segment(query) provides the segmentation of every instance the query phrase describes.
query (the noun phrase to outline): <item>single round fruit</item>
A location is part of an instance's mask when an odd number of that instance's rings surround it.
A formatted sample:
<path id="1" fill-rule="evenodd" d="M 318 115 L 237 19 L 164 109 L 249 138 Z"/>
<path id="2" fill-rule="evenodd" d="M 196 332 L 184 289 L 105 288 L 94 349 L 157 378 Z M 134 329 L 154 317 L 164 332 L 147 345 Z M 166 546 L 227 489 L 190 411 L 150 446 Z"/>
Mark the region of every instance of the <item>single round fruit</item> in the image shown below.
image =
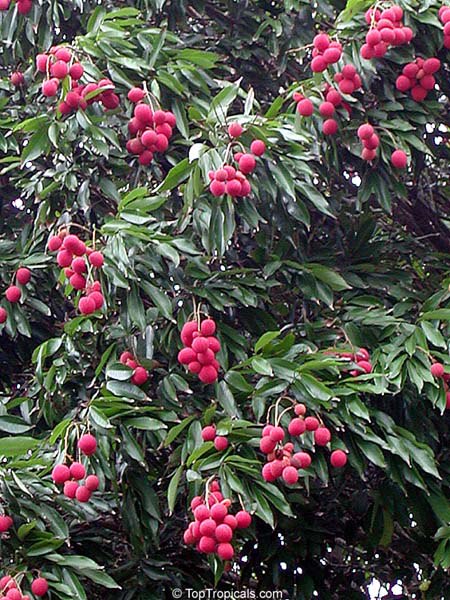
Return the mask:
<path id="1" fill-rule="evenodd" d="M 195 520 L 199 522 L 209 518 L 210 516 L 210 510 L 203 504 L 195 508 L 193 512 Z"/>
<path id="2" fill-rule="evenodd" d="M 21 297 L 21 290 L 17 286 L 13 285 L 8 288 L 7 289 L 5 293 L 6 299 L 11 303 L 18 303 Z"/>
<path id="3" fill-rule="evenodd" d="M 0 307 L 0 324 L 2 324 L 6 322 L 7 318 L 7 311 L 2 307 Z"/>
<path id="4" fill-rule="evenodd" d="M 69 480 L 70 476 L 70 470 L 68 466 L 60 464 L 55 466 L 52 471 L 52 478 L 55 483 L 60 485 L 64 483 Z"/>
<path id="5" fill-rule="evenodd" d="M 234 555 L 234 551 L 233 546 L 229 543 L 219 543 L 217 549 L 217 554 L 219 558 L 223 560 L 228 561 L 232 559 Z"/>
<path id="6" fill-rule="evenodd" d="M 282 475 L 283 479 L 287 484 L 291 485 L 295 484 L 298 480 L 299 477 L 298 472 L 296 468 L 292 466 L 288 466 L 283 469 Z"/>
<path id="7" fill-rule="evenodd" d="M 215 552 L 216 547 L 216 543 L 214 539 L 210 537 L 204 536 L 202 536 L 199 541 L 198 547 L 201 552 L 208 554 Z"/>
<path id="8" fill-rule="evenodd" d="M 331 439 L 331 433 L 328 428 L 324 427 L 319 427 L 314 433 L 314 439 L 316 444 L 320 446 L 325 446 Z"/>
<path id="9" fill-rule="evenodd" d="M 344 466 L 347 462 L 347 456 L 345 452 L 341 450 L 336 450 L 331 453 L 330 460 L 330 462 L 333 467 L 340 468 Z"/>
<path id="10" fill-rule="evenodd" d="M 134 370 L 133 374 L 131 378 L 131 382 L 135 385 L 139 386 L 144 384 L 148 380 L 149 374 L 147 370 L 143 367 L 141 366 L 137 366 Z"/>
<path id="11" fill-rule="evenodd" d="M 309 454 L 305 452 L 299 452 L 295 454 L 294 455 L 291 462 L 299 468 L 304 468 L 302 469 L 308 468 L 311 464 L 312 460 Z"/>
<path id="12" fill-rule="evenodd" d="M 85 486 L 79 486 L 77 490 L 76 491 L 76 496 L 75 496 L 78 501 L 84 503 L 89 501 L 91 497 L 91 491 Z"/>
<path id="13" fill-rule="evenodd" d="M 202 382 L 203 383 L 207 384 L 211 384 L 215 382 L 217 380 L 218 376 L 218 372 L 215 367 L 211 365 L 206 365 L 208 366 L 203 366 L 199 373 L 199 378 Z"/>
<path id="14" fill-rule="evenodd" d="M 233 535 L 233 531 L 231 527 L 229 525 L 222 523 L 215 528 L 215 536 L 217 540 L 219 543 L 223 543 L 230 542 L 232 539 Z"/>
<path id="15" fill-rule="evenodd" d="M 216 450 L 220 452 L 225 450 L 228 446 L 228 439 L 224 436 L 217 436 L 214 440 L 214 445 Z"/>
<path id="16" fill-rule="evenodd" d="M 332 102 L 325 101 L 320 104 L 319 109 L 320 114 L 324 117 L 327 118 L 331 117 L 335 112 L 335 106 Z"/>
<path id="17" fill-rule="evenodd" d="M 49 586 L 47 580 L 41 577 L 34 580 L 31 585 L 31 590 L 33 594 L 39 597 L 43 596 L 48 592 Z"/>
<path id="18" fill-rule="evenodd" d="M 226 515 L 227 515 L 228 511 L 226 507 L 223 503 L 217 503 L 212 506 L 210 510 L 211 517 L 217 522 L 222 522 Z M 236 517 L 237 519 L 237 514 Z"/>
<path id="19" fill-rule="evenodd" d="M 80 298 L 78 305 L 78 308 L 81 314 L 86 315 L 88 315 L 94 313 L 96 309 L 96 305 L 94 299 L 93 299 L 88 296 L 89 297 L 84 297 Z"/>
<path id="20" fill-rule="evenodd" d="M 357 133 L 358 137 L 362 140 L 365 140 L 371 138 L 374 133 L 374 129 L 372 125 L 368 124 L 362 124 L 358 129 Z"/>
<path id="21" fill-rule="evenodd" d="M 319 422 L 317 418 L 313 417 L 307 417 L 306 416 L 305 421 L 306 430 L 311 431 L 316 431 L 319 426 Z"/>
<path id="22" fill-rule="evenodd" d="M 142 100 L 145 96 L 145 92 L 141 88 L 135 87 L 129 91 L 127 96 L 130 101 L 134 103 L 136 103 Z"/>
<path id="23" fill-rule="evenodd" d="M 264 153 L 266 149 L 265 143 L 261 140 L 255 140 L 251 143 L 250 148 L 251 152 L 256 156 L 262 156 Z"/>
<path id="24" fill-rule="evenodd" d="M 198 336 L 200 337 L 195 338 L 192 343 L 192 350 L 197 353 L 205 353 L 209 348 L 209 344 L 208 340 L 204 337 L 202 336 Z"/>
<path id="25" fill-rule="evenodd" d="M 407 163 L 408 161 L 406 153 L 402 150 L 396 150 L 392 153 L 391 158 L 391 162 L 394 167 L 399 169 L 403 169 L 407 167 Z"/>
<path id="26" fill-rule="evenodd" d="M 58 251 L 62 244 L 62 239 L 58 236 L 51 236 L 47 244 L 48 249 L 53 252 L 53 251 Z"/>
<path id="27" fill-rule="evenodd" d="M 272 441 L 277 442 L 281 442 L 284 438 L 285 434 L 283 428 L 279 426 L 277 426 L 272 428 L 269 434 L 269 437 Z"/>
<path id="28" fill-rule="evenodd" d="M 71 499 L 75 499 L 76 495 L 76 492 L 79 486 L 79 484 L 75 481 L 68 481 L 64 483 L 63 493 L 67 498 Z"/>
<path id="29" fill-rule="evenodd" d="M 239 168 L 242 173 L 247 174 L 251 173 L 255 168 L 256 166 L 256 161 L 253 155 L 251 154 L 246 154 L 248 153 L 242 155 L 239 161 Z"/>
<path id="30" fill-rule="evenodd" d="M 94 454 L 97 448 L 97 442 L 94 436 L 90 434 L 85 434 L 80 437 L 77 446 L 81 452 L 87 456 L 90 456 Z"/>
<path id="31" fill-rule="evenodd" d="M 276 441 L 272 440 L 269 436 L 266 436 L 261 438 L 259 446 L 261 451 L 265 454 L 267 454 L 272 453 L 276 446 Z"/>
<path id="32" fill-rule="evenodd" d="M 73 479 L 77 480 L 81 480 L 85 478 L 86 472 L 85 468 L 82 463 L 76 462 L 74 462 L 70 467 L 70 475 Z"/>
<path id="33" fill-rule="evenodd" d="M 104 262 L 104 258 L 102 253 L 98 251 L 93 251 L 89 256 L 89 261 L 92 266 L 96 268 L 100 268 L 103 266 Z"/>
<path id="34" fill-rule="evenodd" d="M 298 436 L 304 433 L 306 429 L 306 427 L 304 419 L 298 418 L 293 418 L 289 424 L 288 429 L 290 435 L 294 436 Z"/>
<path id="35" fill-rule="evenodd" d="M 228 128 L 228 133 L 231 137 L 235 138 L 240 137 L 240 136 L 243 132 L 243 128 L 239 123 L 235 122 L 236 123 L 231 123 Z"/>
<path id="36" fill-rule="evenodd" d="M 332 119 L 328 119 L 323 123 L 322 130 L 325 136 L 326 135 L 333 135 L 337 133 L 338 129 L 338 124 L 336 120 Z"/>
<path id="37" fill-rule="evenodd" d="M 251 524 L 252 520 L 250 513 L 245 510 L 242 510 L 237 512 L 235 516 L 237 524 L 237 528 L 242 529 L 248 528 Z"/>
<path id="38" fill-rule="evenodd" d="M 300 115 L 307 117 L 307 116 L 311 116 L 313 114 L 314 108 L 313 104 L 311 100 L 304 98 L 306 99 L 301 100 L 297 105 L 297 111 L 298 111 Z"/>
<path id="39" fill-rule="evenodd" d="M 297 416 L 303 416 L 306 412 L 306 407 L 304 404 L 300 403 L 298 404 L 296 404 L 294 408 L 294 411 Z"/>
<path id="40" fill-rule="evenodd" d="M 438 362 L 432 364 L 430 370 L 431 374 L 435 377 L 438 378 L 442 378 L 445 372 L 444 365 Z"/>
<path id="41" fill-rule="evenodd" d="M 199 529 L 200 533 L 202 536 L 213 537 L 215 533 L 217 525 L 215 520 L 211 518 L 207 518 L 200 523 L 200 527 Z"/>
<path id="42" fill-rule="evenodd" d="M 211 426 L 206 426 L 202 429 L 201 434 L 203 441 L 213 441 L 216 436 L 216 427 L 213 425 L 209 425 Z"/>
<path id="43" fill-rule="evenodd" d="M 13 523 L 11 517 L 5 515 L 1 515 L 3 516 L 0 516 L 0 533 L 4 533 L 10 529 Z"/>

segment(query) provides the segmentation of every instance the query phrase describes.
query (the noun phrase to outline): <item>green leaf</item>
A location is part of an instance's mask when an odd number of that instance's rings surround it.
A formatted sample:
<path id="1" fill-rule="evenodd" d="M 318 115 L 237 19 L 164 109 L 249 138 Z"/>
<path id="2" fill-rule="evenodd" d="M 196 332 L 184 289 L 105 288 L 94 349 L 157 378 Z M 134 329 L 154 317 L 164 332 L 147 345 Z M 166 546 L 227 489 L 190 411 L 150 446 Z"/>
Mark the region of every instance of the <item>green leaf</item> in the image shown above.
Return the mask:
<path id="1" fill-rule="evenodd" d="M 168 488 L 168 500 L 169 514 L 172 514 L 175 506 L 178 489 L 179 482 L 183 471 L 183 467 L 184 466 L 180 465 L 175 472 L 170 481 Z"/>

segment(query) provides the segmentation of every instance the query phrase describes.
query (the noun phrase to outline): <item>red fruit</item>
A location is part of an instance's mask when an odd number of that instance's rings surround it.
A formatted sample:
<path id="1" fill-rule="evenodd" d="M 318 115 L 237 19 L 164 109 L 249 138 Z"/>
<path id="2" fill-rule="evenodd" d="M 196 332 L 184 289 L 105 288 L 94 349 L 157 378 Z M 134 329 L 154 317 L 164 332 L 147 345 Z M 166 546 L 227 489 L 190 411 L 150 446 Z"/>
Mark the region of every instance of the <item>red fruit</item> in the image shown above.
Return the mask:
<path id="1" fill-rule="evenodd" d="M 200 496 L 195 496 L 191 501 L 190 506 L 192 510 L 203 504 L 203 498 Z"/>
<path id="2" fill-rule="evenodd" d="M 251 525 L 252 519 L 251 515 L 246 511 L 242 510 L 237 512 L 235 516 L 237 523 L 237 528 L 242 529 L 248 528 Z"/>
<path id="3" fill-rule="evenodd" d="M 7 311 L 2 307 L 0 307 L 0 324 L 2 324 L 6 322 L 7 318 Z"/>
<path id="4" fill-rule="evenodd" d="M 420 80 L 420 86 L 424 88 L 425 90 L 430 91 L 434 89 L 436 82 L 436 81 L 433 75 L 424 75 Z"/>
<path id="5" fill-rule="evenodd" d="M 235 138 L 239 137 L 242 133 L 243 132 L 243 128 L 239 123 L 235 122 L 229 125 L 228 129 L 228 133 L 230 137 Z"/>
<path id="6" fill-rule="evenodd" d="M 339 106 L 342 102 L 342 97 L 340 93 L 336 90 L 332 89 L 327 92 L 326 97 L 327 102 L 331 102 L 334 106 Z"/>
<path id="7" fill-rule="evenodd" d="M 365 373 L 371 373 L 372 371 L 372 366 L 370 362 L 366 361 L 358 361 L 357 364 L 359 367 L 365 371 Z"/>
<path id="8" fill-rule="evenodd" d="M 266 149 L 265 143 L 261 140 L 255 140 L 251 143 L 250 148 L 251 152 L 256 156 L 262 156 L 264 153 Z"/>
<path id="9" fill-rule="evenodd" d="M 362 124 L 358 129 L 357 133 L 358 137 L 362 140 L 366 140 L 370 138 L 371 138 L 374 133 L 374 129 L 372 125 L 368 124 Z"/>
<path id="10" fill-rule="evenodd" d="M 52 478 L 55 483 L 59 485 L 65 483 L 70 477 L 70 470 L 68 466 L 61 464 L 54 466 L 52 473 Z"/>
<path id="11" fill-rule="evenodd" d="M 46 73 L 48 64 L 49 58 L 46 54 L 38 54 L 36 58 L 36 67 L 38 71 L 42 73 Z"/>
<path id="12" fill-rule="evenodd" d="M 213 366 L 209 365 L 207 366 L 203 366 L 199 373 L 199 378 L 202 382 L 203 383 L 207 384 L 211 384 L 215 382 L 217 380 L 218 376 L 218 372 Z"/>
<path id="13" fill-rule="evenodd" d="M 192 342 L 192 337 L 194 333 L 198 331 L 198 325 L 197 321 L 190 321 L 185 323 L 181 331 L 181 335 L 180 336 L 182 341 L 185 346 L 190 346 Z"/>
<path id="14" fill-rule="evenodd" d="M 89 296 L 85 297 L 81 297 L 78 304 L 78 308 L 81 314 L 85 315 L 89 315 L 95 312 L 96 308 L 96 304 L 94 300 L 94 299 Z"/>
<path id="15" fill-rule="evenodd" d="M 287 484 L 291 485 L 295 484 L 298 480 L 299 477 L 297 469 L 292 466 L 288 466 L 283 469 L 282 476 L 284 480 Z"/>
<path id="16" fill-rule="evenodd" d="M 13 524 L 11 517 L 5 515 L 1 515 L 3 516 L 0 516 L 0 533 L 4 533 L 10 529 Z"/>
<path id="17" fill-rule="evenodd" d="M 311 69 L 314 73 L 321 72 L 325 71 L 328 65 L 328 63 L 325 59 L 324 57 L 319 55 L 319 56 L 314 57 L 311 62 Z"/>
<path id="18" fill-rule="evenodd" d="M 21 297 L 21 290 L 17 286 L 13 285 L 9 287 L 8 287 L 5 293 L 6 299 L 11 303 L 18 303 Z"/>
<path id="19" fill-rule="evenodd" d="M 180 364 L 188 364 L 196 360 L 197 355 L 195 351 L 193 349 L 189 348 L 183 348 L 178 354 L 178 362 L 180 362 Z"/>
<path id="20" fill-rule="evenodd" d="M 231 541 L 233 536 L 233 532 L 232 528 L 228 525 L 223 523 L 223 524 L 218 525 L 215 529 L 215 534 L 216 540 L 220 543 L 226 543 Z"/>
<path id="21" fill-rule="evenodd" d="M 364 148 L 361 155 L 364 161 L 371 161 L 375 159 L 377 155 L 377 154 L 376 150 L 372 150 L 365 148 Z"/>
<path id="22" fill-rule="evenodd" d="M 193 361 L 188 363 L 188 369 L 191 373 L 198 374 L 202 368 L 202 365 L 197 361 Z"/>
<path id="23" fill-rule="evenodd" d="M 129 91 L 127 96 L 130 101 L 134 103 L 136 103 L 140 101 L 145 97 L 145 91 L 138 87 L 134 87 Z"/>
<path id="24" fill-rule="evenodd" d="M 295 460 L 298 464 L 300 468 L 308 468 L 311 464 L 312 460 L 310 455 L 308 453 L 304 452 L 297 452 L 293 457 L 292 463 Z"/>
<path id="25" fill-rule="evenodd" d="M 360 359 L 368 361 L 370 360 L 370 354 L 367 349 L 363 348 L 361 348 L 357 351 L 356 355 L 358 359 Z"/>
<path id="26" fill-rule="evenodd" d="M 363 143 L 364 147 L 370 150 L 375 150 L 379 145 L 379 138 L 377 134 L 373 134 L 370 138 L 364 140 Z"/>
<path id="27" fill-rule="evenodd" d="M 341 57 L 342 53 L 342 49 L 337 47 L 329 47 L 323 54 L 323 58 L 326 62 L 328 64 L 333 64 L 339 61 Z"/>
<path id="28" fill-rule="evenodd" d="M 304 419 L 297 418 L 293 418 L 289 424 L 288 429 L 290 435 L 294 436 L 298 436 L 305 432 L 306 428 L 305 422 Z"/>
<path id="29" fill-rule="evenodd" d="M 225 517 L 226 516 L 228 511 L 226 507 L 223 503 L 217 503 L 212 506 L 210 510 L 211 517 L 217 522 L 222 522 Z"/>
<path id="30" fill-rule="evenodd" d="M 269 438 L 273 441 L 275 442 L 279 442 L 283 440 L 285 435 L 283 428 L 279 426 L 277 426 L 272 428 L 269 434 Z"/>
<path id="31" fill-rule="evenodd" d="M 261 438 L 259 446 L 260 446 L 260 449 L 263 453 L 268 454 L 274 450 L 276 446 L 276 441 L 272 440 L 269 436 Z"/>
<path id="32" fill-rule="evenodd" d="M 203 336 L 207 337 L 211 336 L 215 333 L 216 329 L 216 325 L 214 320 L 210 318 L 202 321 L 200 328 L 200 331 Z"/>
<path id="33" fill-rule="evenodd" d="M 9 600 L 22 600 L 23 597 L 22 596 L 21 592 L 17 589 L 11 589 L 7 592 L 6 597 L 6 599 Z"/>
<path id="34" fill-rule="evenodd" d="M 86 473 L 85 467 L 80 463 L 79 462 L 75 462 L 71 465 L 70 470 L 70 475 L 72 479 L 79 480 L 83 479 L 85 477 Z"/>
<path id="35" fill-rule="evenodd" d="M 90 293 L 88 297 L 94 301 L 95 305 L 95 309 L 98 310 L 103 307 L 104 299 L 102 293 L 95 291 L 94 291 Z"/>
<path id="36" fill-rule="evenodd" d="M 89 261 L 92 266 L 96 268 L 100 268 L 103 266 L 104 262 L 104 258 L 101 252 L 97 251 L 93 251 L 89 256 Z"/>
<path id="37" fill-rule="evenodd" d="M 62 239 L 58 236 L 52 236 L 48 241 L 47 246 L 50 251 L 56 251 L 60 248 L 62 244 Z"/>
<path id="38" fill-rule="evenodd" d="M 313 42 L 314 47 L 318 49 L 320 52 L 324 52 L 330 45 L 330 40 L 329 36 L 325 33 L 320 33 L 314 37 Z"/>
<path id="39" fill-rule="evenodd" d="M 428 92 L 424 88 L 419 85 L 418 86 L 414 86 L 411 91 L 411 95 L 413 99 L 417 102 L 419 102 L 423 101 L 426 97 Z"/>
<path id="40" fill-rule="evenodd" d="M 19 14 L 24 15 L 28 14 L 31 10 L 32 8 L 32 0 L 17 0 L 17 9 Z"/>
<path id="41" fill-rule="evenodd" d="M 294 411 L 297 416 L 301 416 L 305 414 L 306 412 L 306 407 L 304 404 L 300 403 L 298 404 L 296 404 L 294 408 Z"/>
<path id="42" fill-rule="evenodd" d="M 200 522 L 210 517 L 210 510 L 203 504 L 195 508 L 193 513 L 196 520 L 196 521 Z"/>
<path id="43" fill-rule="evenodd" d="M 16 279 L 19 284 L 24 285 L 25 285 L 30 281 L 31 277 L 31 273 L 29 269 L 25 268 L 19 268 L 16 273 Z"/>
<path id="44" fill-rule="evenodd" d="M 71 286 L 76 290 L 84 290 L 86 286 L 86 278 L 81 275 L 77 273 L 75 273 L 70 277 L 69 281 Z M 82 312 L 81 307 L 80 310 Z M 94 309 L 95 311 L 95 306 Z"/>
<path id="45" fill-rule="evenodd" d="M 14 87 L 20 87 L 24 82 L 25 81 L 24 76 L 20 71 L 17 71 L 12 73 L 10 77 L 10 81 Z"/>
<path id="46" fill-rule="evenodd" d="M 247 174 L 251 173 L 255 168 L 256 166 L 256 161 L 253 155 L 251 154 L 243 154 L 239 161 L 239 168 L 242 173 Z"/>
<path id="47" fill-rule="evenodd" d="M 424 67 L 422 67 L 426 75 L 427 74 L 433 74 L 439 70 L 441 65 L 440 60 L 437 58 L 432 57 L 424 61 L 423 66 Z"/>
<path id="48" fill-rule="evenodd" d="M 314 433 L 314 439 L 316 444 L 320 446 L 325 446 L 331 439 L 331 433 L 328 428 L 324 427 L 319 427 Z"/>
<path id="49" fill-rule="evenodd" d="M 56 95 L 58 88 L 58 80 L 52 79 L 43 82 L 41 90 L 43 95 L 47 97 L 53 97 Z"/>
<path id="50" fill-rule="evenodd" d="M 73 80 L 78 81 L 82 76 L 84 72 L 84 67 L 79 63 L 74 63 L 70 68 L 69 70 L 69 74 Z"/>
<path id="51" fill-rule="evenodd" d="M 307 116 L 311 116 L 313 114 L 314 108 L 313 104 L 311 100 L 304 98 L 306 99 L 301 100 L 297 105 L 297 111 L 298 111 L 300 115 L 307 117 Z"/>
<path id="52" fill-rule="evenodd" d="M 406 76 L 405 75 L 401 75 L 397 78 L 396 83 L 396 89 L 402 92 L 405 92 L 411 89 L 411 83 L 410 79 Z"/>
<path id="53" fill-rule="evenodd" d="M 210 191 L 215 197 L 219 197 L 225 194 L 226 190 L 226 184 L 223 182 L 217 180 L 213 180 L 215 181 L 212 181 L 209 187 Z"/>
<path id="54" fill-rule="evenodd" d="M 149 375 L 148 371 L 143 367 L 138 365 L 135 369 L 131 378 L 131 382 L 135 385 L 139 386 L 144 384 L 148 379 Z"/>
<path id="55" fill-rule="evenodd" d="M 12 577 L 8 575 L 6 575 L 0 579 L 0 591 L 5 591 L 5 590 L 15 586 L 16 584 Z M 8 585 L 11 581 L 11 585 L 8 586 Z"/>
<path id="56" fill-rule="evenodd" d="M 198 546 L 199 550 L 204 553 L 209 554 L 215 552 L 216 547 L 216 543 L 214 539 L 210 537 L 209 537 L 204 536 L 200 538 Z"/>
<path id="57" fill-rule="evenodd" d="M 328 119 L 323 123 L 322 130 L 325 136 L 326 135 L 335 135 L 338 130 L 338 123 L 333 119 Z"/>
<path id="58" fill-rule="evenodd" d="M 157 134 L 157 139 L 155 143 L 156 149 L 159 152 L 163 152 L 167 150 L 169 144 L 168 139 L 164 134 Z"/>
<path id="59" fill-rule="evenodd" d="M 394 167 L 399 169 L 403 169 L 407 167 L 407 163 L 408 161 L 407 156 L 405 152 L 401 150 L 397 150 L 392 153 L 391 158 L 391 162 Z"/>
<path id="60" fill-rule="evenodd" d="M 445 371 L 444 366 L 442 363 L 436 362 L 437 363 L 432 364 L 430 370 L 431 374 L 435 377 L 438 378 L 442 378 L 444 374 Z"/>
<path id="61" fill-rule="evenodd" d="M 217 525 L 215 520 L 211 518 L 207 518 L 200 523 L 199 531 L 202 536 L 213 537 L 215 533 Z"/>
<path id="62" fill-rule="evenodd" d="M 197 353 L 202 353 L 207 352 L 205 351 L 209 349 L 209 344 L 208 340 L 204 337 L 203 336 L 199 336 L 194 339 L 192 343 L 192 350 Z"/>
<path id="63" fill-rule="evenodd" d="M 319 422 L 317 418 L 313 417 L 306 417 L 305 420 L 306 431 L 316 431 L 319 426 Z"/>
<path id="64" fill-rule="evenodd" d="M 63 493 L 66 497 L 70 499 L 74 499 L 76 496 L 76 492 L 79 486 L 79 484 L 75 481 L 66 481 L 64 484 Z"/>
<path id="65" fill-rule="evenodd" d="M 217 436 L 214 440 L 214 445 L 216 449 L 216 450 L 220 452 L 225 450 L 228 446 L 228 440 L 226 437 L 222 436 Z"/>
<path id="66" fill-rule="evenodd" d="M 371 46 L 375 46 L 380 43 L 381 39 L 382 39 L 381 36 L 380 32 L 376 29 L 371 29 L 366 35 L 366 43 Z"/>
<path id="67" fill-rule="evenodd" d="M 97 443 L 95 437 L 90 434 L 85 434 L 80 437 L 77 445 L 81 452 L 87 456 L 92 456 L 95 452 L 97 447 Z"/>
<path id="68" fill-rule="evenodd" d="M 236 179 L 232 179 L 227 182 L 226 187 L 226 193 L 233 197 L 236 197 L 240 195 L 242 190 L 242 186 L 240 182 Z"/>
<path id="69" fill-rule="evenodd" d="M 62 60 L 58 60 L 58 61 L 54 63 L 51 67 L 50 72 L 52 76 L 56 78 L 61 80 L 65 78 L 67 76 L 68 72 L 68 67 L 66 62 Z"/>
<path id="70" fill-rule="evenodd" d="M 131 352 L 127 351 L 125 351 L 120 355 L 119 362 L 123 364 L 126 364 L 127 360 L 132 359 L 133 359 L 133 356 Z"/>
<path id="71" fill-rule="evenodd" d="M 151 108 L 146 104 L 137 104 L 134 109 L 134 116 L 144 125 L 151 125 L 153 122 L 153 114 Z"/>
<path id="72" fill-rule="evenodd" d="M 216 427 L 213 425 L 209 425 L 211 426 L 206 426 L 202 429 L 201 434 L 203 441 L 213 441 L 216 436 Z"/>
<path id="73" fill-rule="evenodd" d="M 263 466 L 262 473 L 263 479 L 268 482 L 272 482 L 276 480 L 276 478 L 272 472 L 271 463 L 267 463 Z"/>
<path id="74" fill-rule="evenodd" d="M 341 450 L 336 450 L 331 453 L 330 460 L 330 462 L 333 467 L 340 468 L 344 466 L 347 462 L 347 456 L 345 452 Z"/>
<path id="75" fill-rule="evenodd" d="M 333 103 L 327 101 L 320 104 L 319 109 L 320 114 L 324 117 L 330 117 L 334 114 L 335 110 L 335 107 Z"/>
<path id="76" fill-rule="evenodd" d="M 226 561 L 228 561 L 232 559 L 234 555 L 234 551 L 233 546 L 229 543 L 220 543 L 217 548 L 217 554 L 220 559 Z"/>
<path id="77" fill-rule="evenodd" d="M 90 490 L 85 486 L 79 486 L 77 490 L 76 491 L 76 496 L 75 496 L 78 501 L 84 503 L 89 501 L 91 497 L 92 494 Z"/>

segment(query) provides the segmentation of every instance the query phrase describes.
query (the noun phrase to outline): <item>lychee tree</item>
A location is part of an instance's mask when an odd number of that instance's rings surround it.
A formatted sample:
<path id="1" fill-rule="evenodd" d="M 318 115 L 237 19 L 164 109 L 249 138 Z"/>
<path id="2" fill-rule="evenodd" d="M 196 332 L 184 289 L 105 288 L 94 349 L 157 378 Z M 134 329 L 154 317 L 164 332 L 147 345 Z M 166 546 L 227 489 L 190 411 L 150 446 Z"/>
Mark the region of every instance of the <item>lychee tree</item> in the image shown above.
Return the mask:
<path id="1" fill-rule="evenodd" d="M 1 3 L 0 155 L 1 205 L 0 270 L 1 409 L 0 416 L 0 594 L 7 597 L 162 599 L 174 588 L 280 590 L 288 598 L 367 598 L 373 580 L 405 598 L 443 599 L 449 595 L 450 538 L 448 422 L 450 362 L 447 338 L 450 318 L 448 188 L 448 58 L 450 11 L 439 2 L 262 2 L 107 1 L 20 0 Z"/>

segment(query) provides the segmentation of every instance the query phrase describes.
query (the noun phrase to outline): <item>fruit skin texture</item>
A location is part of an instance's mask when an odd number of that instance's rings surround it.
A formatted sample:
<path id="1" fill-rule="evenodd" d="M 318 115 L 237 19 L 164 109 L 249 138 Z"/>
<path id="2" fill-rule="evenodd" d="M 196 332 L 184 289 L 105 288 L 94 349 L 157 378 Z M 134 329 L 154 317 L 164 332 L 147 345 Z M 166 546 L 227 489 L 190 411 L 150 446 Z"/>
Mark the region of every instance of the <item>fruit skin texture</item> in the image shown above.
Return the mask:
<path id="1" fill-rule="evenodd" d="M 135 369 L 131 379 L 131 382 L 136 385 L 143 385 L 148 379 L 148 372 L 144 367 L 140 366 L 139 366 L 135 368 Z"/>
<path id="2" fill-rule="evenodd" d="M 226 437 L 222 436 L 217 436 L 214 441 L 214 445 L 217 451 L 224 451 L 228 446 L 228 440 Z"/>
<path id="3" fill-rule="evenodd" d="M 262 156 L 264 153 L 266 149 L 265 143 L 261 140 L 254 140 L 251 144 L 250 149 L 252 153 L 256 156 Z"/>
<path id="4" fill-rule="evenodd" d="M 39 597 L 43 596 L 47 593 L 49 588 L 47 580 L 44 578 L 38 578 L 33 581 L 31 586 L 31 590 L 35 595 Z"/>
<path id="5" fill-rule="evenodd" d="M 76 498 L 78 501 L 83 503 L 88 502 L 91 496 L 91 491 L 85 486 L 79 486 L 77 490 L 76 491 Z"/>
<path id="6" fill-rule="evenodd" d="M 70 468 L 65 465 L 56 465 L 53 470 L 52 473 L 52 477 L 53 481 L 57 484 L 62 484 L 66 482 L 70 477 Z"/>
<path id="7" fill-rule="evenodd" d="M 298 480 L 298 472 L 296 468 L 292 466 L 286 466 L 282 472 L 282 476 L 284 480 L 287 484 L 291 485 L 295 484 Z"/>
<path id="8" fill-rule="evenodd" d="M 242 126 L 238 123 L 231 123 L 228 128 L 228 132 L 230 136 L 231 137 L 236 138 L 240 136 L 242 134 L 243 130 Z"/>
<path id="9" fill-rule="evenodd" d="M 331 439 L 331 434 L 329 430 L 327 428 L 323 427 L 319 427 L 314 433 L 314 438 L 317 445 L 323 446 L 327 444 Z"/>
<path id="10" fill-rule="evenodd" d="M 299 114 L 306 117 L 306 116 L 310 116 L 313 114 L 314 108 L 313 104 L 312 104 L 311 100 L 307 99 L 302 99 L 297 105 L 297 110 Z"/>
<path id="11" fill-rule="evenodd" d="M 331 465 L 336 468 L 340 468 L 344 466 L 347 462 L 347 456 L 345 452 L 341 450 L 336 450 L 331 453 L 330 460 Z"/>
<path id="12" fill-rule="evenodd" d="M 234 550 L 232 545 L 228 543 L 220 543 L 217 548 L 217 556 L 223 560 L 230 560 L 233 558 L 234 554 Z"/>
<path id="13" fill-rule="evenodd" d="M 236 513 L 235 517 L 237 522 L 237 528 L 242 529 L 248 528 L 251 525 L 252 519 L 251 515 L 246 511 L 242 510 L 237 513 Z"/>
<path id="14" fill-rule="evenodd" d="M 97 476 L 95 475 L 90 475 L 86 478 L 85 482 L 85 486 L 89 491 L 94 492 L 98 489 L 99 485 L 99 480 Z"/>
<path id="15" fill-rule="evenodd" d="M 81 452 L 87 456 L 91 456 L 95 453 L 97 446 L 96 440 L 93 435 L 89 434 L 84 434 L 79 440 L 77 445 Z"/>
<path id="16" fill-rule="evenodd" d="M 430 371 L 433 376 L 437 378 L 442 378 L 444 374 L 444 368 L 443 364 L 436 362 L 438 363 L 435 363 L 431 366 Z"/>
<path id="17" fill-rule="evenodd" d="M 76 492 L 79 486 L 79 484 L 75 481 L 67 481 L 64 485 L 63 491 L 64 495 L 70 499 L 75 499 L 76 495 Z"/>
<path id="18" fill-rule="evenodd" d="M 13 285 L 6 290 L 5 295 L 7 300 L 12 303 L 16 303 L 20 300 L 21 294 L 21 290 L 17 286 Z"/>
<path id="19" fill-rule="evenodd" d="M 97 268 L 101 268 L 102 267 L 104 263 L 104 259 L 102 253 L 97 251 L 93 251 L 89 256 L 89 261 L 91 265 Z"/>
<path id="20" fill-rule="evenodd" d="M 391 162 L 394 167 L 399 169 L 403 169 L 406 168 L 407 164 L 407 156 L 405 152 L 401 150 L 396 150 L 392 153 L 391 158 Z"/>
<path id="21" fill-rule="evenodd" d="M 0 324 L 2 324 L 6 322 L 7 318 L 7 314 L 6 310 L 2 307 L 0 307 Z"/>
<path id="22" fill-rule="evenodd" d="M 3 533 L 7 531 L 12 526 L 13 522 L 11 518 L 11 517 L 2 515 L 4 516 L 0 516 L 0 533 Z"/>
<path id="23" fill-rule="evenodd" d="M 206 441 L 213 441 L 216 436 L 216 430 L 215 426 L 211 425 L 212 426 L 207 426 L 202 429 L 201 435 L 203 440 Z"/>
<path id="24" fill-rule="evenodd" d="M 70 466 L 70 474 L 72 478 L 76 480 L 80 480 L 84 478 L 86 474 L 86 471 L 84 467 L 81 463 L 75 462 Z"/>
<path id="25" fill-rule="evenodd" d="M 86 315 L 88 315 L 94 313 L 96 309 L 96 305 L 94 300 L 92 298 L 88 297 L 82 297 L 79 301 L 78 308 L 81 314 Z"/>

